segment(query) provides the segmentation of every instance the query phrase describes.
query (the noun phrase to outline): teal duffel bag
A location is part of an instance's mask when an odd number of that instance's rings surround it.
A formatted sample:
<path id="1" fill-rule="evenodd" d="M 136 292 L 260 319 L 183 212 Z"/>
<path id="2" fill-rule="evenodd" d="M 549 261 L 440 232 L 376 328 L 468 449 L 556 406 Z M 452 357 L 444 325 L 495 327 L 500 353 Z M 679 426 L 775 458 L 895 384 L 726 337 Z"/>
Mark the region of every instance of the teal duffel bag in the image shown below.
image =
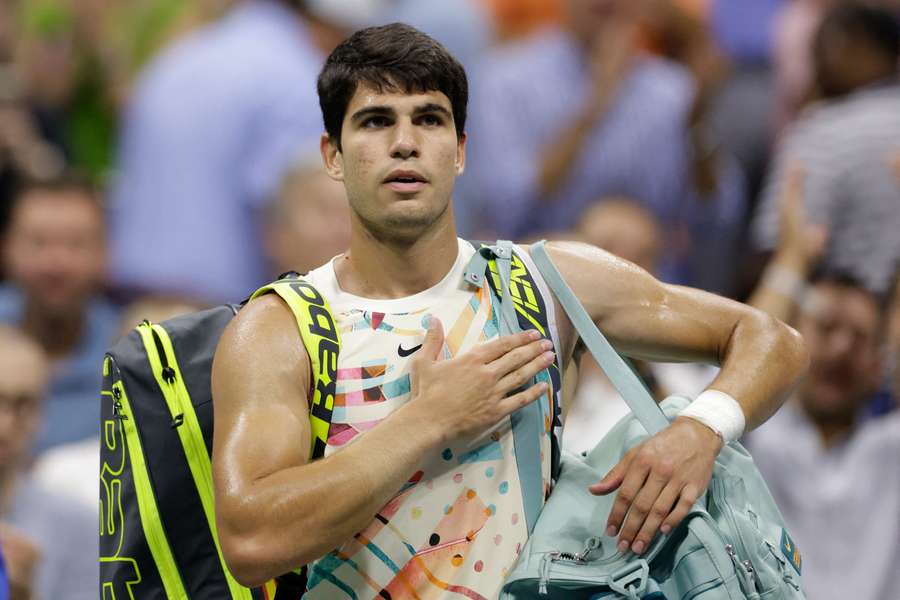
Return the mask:
<path id="1" fill-rule="evenodd" d="M 637 376 L 598 331 L 539 243 L 531 247 L 533 260 L 563 306 L 587 346 L 631 408 L 633 413 L 615 426 L 586 458 L 565 455 L 556 484 L 538 519 L 513 571 L 509 574 L 500 596 L 503 600 L 548 599 L 715 600 L 736 599 L 771 600 L 802 600 L 800 553 L 789 536 L 780 513 L 749 453 L 738 443 L 727 444 L 719 454 L 709 488 L 682 523 L 668 535 L 658 535 L 645 554 L 619 553 L 614 539 L 603 534 L 615 495 L 593 496 L 587 488 L 601 479 L 628 450 L 665 427 L 690 400 L 674 395 L 658 406 Z M 525 497 L 541 491 L 525 487 Z"/>

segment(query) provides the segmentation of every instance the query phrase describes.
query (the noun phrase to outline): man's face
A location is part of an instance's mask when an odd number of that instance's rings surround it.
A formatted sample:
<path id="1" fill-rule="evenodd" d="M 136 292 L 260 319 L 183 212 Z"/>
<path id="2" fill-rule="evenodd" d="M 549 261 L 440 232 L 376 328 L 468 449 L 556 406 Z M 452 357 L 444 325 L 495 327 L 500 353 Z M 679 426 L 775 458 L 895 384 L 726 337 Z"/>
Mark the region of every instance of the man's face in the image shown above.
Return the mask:
<path id="1" fill-rule="evenodd" d="M 41 413 L 40 409 L 46 383 L 46 365 L 42 356 L 35 347 L 27 346 L 19 347 L 17 340 L 0 342 L 0 468 L 8 467 L 20 462 L 28 451 L 40 421 Z"/>
<path id="2" fill-rule="evenodd" d="M 878 386 L 880 371 L 879 348 L 879 331 L 881 324 L 878 304 L 872 296 L 861 290 L 832 283 L 822 283 L 814 287 L 816 299 L 800 318 L 798 328 L 803 335 L 810 353 L 810 370 L 799 391 L 800 399 L 807 413 L 820 420 L 843 420 L 852 417 Z"/>
<path id="3" fill-rule="evenodd" d="M 11 280 L 22 288 L 29 300 L 42 310 L 57 314 L 81 310 L 85 302 L 97 289 L 102 279 L 105 266 L 105 244 L 102 214 L 91 199 L 76 191 L 33 191 L 19 202 L 11 217 L 5 255 L 7 272 Z"/>
<path id="4" fill-rule="evenodd" d="M 329 175 L 345 185 L 354 220 L 380 239 L 412 241 L 442 219 L 452 218 L 452 212 L 448 210 L 455 179 L 463 171 L 465 160 L 465 137 L 457 138 L 450 101 L 443 93 L 435 91 L 408 94 L 398 91 L 379 92 L 367 86 L 360 85 L 349 103 L 342 127 L 340 152 L 328 136 L 323 136 L 322 149 Z"/>

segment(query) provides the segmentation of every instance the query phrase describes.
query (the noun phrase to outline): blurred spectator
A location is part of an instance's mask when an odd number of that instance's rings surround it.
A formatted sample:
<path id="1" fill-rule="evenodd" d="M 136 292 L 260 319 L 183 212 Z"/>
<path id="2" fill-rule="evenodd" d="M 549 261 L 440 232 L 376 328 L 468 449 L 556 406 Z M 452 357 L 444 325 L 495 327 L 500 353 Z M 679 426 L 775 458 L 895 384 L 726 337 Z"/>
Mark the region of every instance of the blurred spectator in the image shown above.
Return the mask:
<path id="1" fill-rule="evenodd" d="M 788 528 L 803 555 L 803 576 L 807 597 L 822 600 L 853 598 L 889 598 L 895 594 L 897 565 L 900 560 L 900 470 L 896 467 L 900 449 L 900 412 L 876 419 L 862 419 L 862 412 L 880 380 L 880 345 L 883 340 L 884 320 L 878 298 L 850 276 L 827 275 L 812 283 L 812 296 L 804 303 L 797 326 L 810 352 L 810 369 L 794 398 L 760 428 L 749 435 L 748 445 L 784 516 Z"/>
<path id="2" fill-rule="evenodd" d="M 15 198 L 6 235 L 3 256 L 9 283 L 0 288 L 0 322 L 18 324 L 43 347 L 51 363 L 50 387 L 45 408 L 46 416 L 36 447 L 40 451 L 54 445 L 97 435 L 99 408 L 97 396 L 101 383 L 100 366 L 104 352 L 114 338 L 118 321 L 117 312 L 99 296 L 106 262 L 105 237 L 103 209 L 95 191 L 75 178 L 61 178 L 53 181 L 27 184 Z"/>
<path id="3" fill-rule="evenodd" d="M 900 255 L 900 209 L 900 190 L 892 162 L 900 151 L 900 86 L 897 79 L 897 66 L 900 55 L 900 31 L 897 20 L 888 12 L 855 4 L 838 6 L 823 21 L 815 39 L 816 85 L 823 100 L 807 110 L 785 134 L 754 224 L 755 242 L 760 249 L 770 250 L 774 247 L 778 229 L 778 204 L 791 162 L 801 162 L 807 171 L 806 205 L 810 221 L 828 227 L 830 239 L 823 258 L 824 267 L 851 273 L 876 293 L 886 291 Z"/>
<path id="4" fill-rule="evenodd" d="M 112 214 L 112 272 L 115 284 L 140 292 L 183 294 L 210 301 L 238 301 L 266 280 L 268 270 L 262 251 L 259 214 L 265 201 L 271 198 L 286 169 L 298 154 L 316 150 L 322 128 L 315 83 L 323 58 L 322 50 L 337 40 L 340 32 L 309 14 L 297 0 L 243 0 L 223 18 L 195 32 L 160 54 L 148 68 L 136 86 L 125 120 L 119 158 L 120 173 L 114 187 Z"/>
<path id="5" fill-rule="evenodd" d="M 508 40 L 529 35 L 545 26 L 557 24 L 562 21 L 562 6 L 565 0 L 481 0 L 491 11 L 496 25 L 497 35 L 500 40 Z"/>
<path id="6" fill-rule="evenodd" d="M 468 69 L 474 68 L 493 40 L 494 28 L 490 13 L 483 0 L 457 0 L 450 2 L 443 0 L 395 0 L 380 16 L 377 23 L 403 22 L 419 29 L 432 37 L 442 44 Z"/>
<path id="7" fill-rule="evenodd" d="M 29 450 L 41 419 L 41 406 L 49 372 L 49 367 L 39 346 L 15 328 L 4 325 L 0 327 L 0 455 L 0 537 L 9 568 L 10 579 L 27 587 L 33 568 L 35 597 L 44 599 L 61 598 L 72 600 L 97 598 L 98 562 L 97 510 L 90 510 L 71 502 L 40 486 L 23 470 L 28 460 Z"/>
<path id="8" fill-rule="evenodd" d="M 786 3 L 776 16 L 773 44 L 776 84 L 776 125 L 779 130 L 784 126 L 794 120 L 805 104 L 812 99 L 814 79 L 813 52 L 813 39 L 827 9 L 836 4 L 838 0 L 796 0 Z"/>
<path id="9" fill-rule="evenodd" d="M 666 225 L 664 277 L 685 280 L 686 253 L 697 248 L 676 240 L 684 237 L 683 228 L 691 228 L 688 237 L 713 224 L 725 230 L 742 215 L 743 197 L 698 197 L 690 177 L 689 116 L 695 92 L 689 73 L 670 62 L 643 54 L 638 49 L 638 30 L 643 4 L 618 0 L 566 0 L 566 25 L 548 28 L 523 41 L 495 50 L 473 80 L 468 172 L 459 183 L 463 187 L 458 207 L 461 229 L 466 233 L 485 223 L 501 237 L 519 238 L 534 232 L 572 227 L 579 214 L 596 198 L 609 195 L 625 195 L 640 199 Z"/>
<path id="10" fill-rule="evenodd" d="M 100 442 L 95 431 L 92 436 L 80 441 L 58 445 L 42 453 L 35 462 L 32 470 L 34 480 L 45 487 L 55 490 L 61 497 L 92 511 L 97 511 L 97 482 L 99 447 Z M 117 337 L 126 335 L 145 319 L 156 323 L 164 321 L 186 313 L 202 310 L 207 307 L 180 298 L 144 297 L 129 305 L 123 311 Z"/>
<path id="11" fill-rule="evenodd" d="M 90 21 L 94 28 L 86 27 L 81 13 L 97 2 L 73 2 L 69 0 L 22 0 L 18 5 L 19 36 L 16 53 L 17 70 L 29 108 L 44 138 L 53 143 L 65 156 L 68 164 L 98 181 L 105 175 L 111 162 L 116 120 L 116 108 L 113 90 L 114 77 L 104 60 L 103 40 L 94 34 L 97 24 L 108 19 Z"/>
<path id="12" fill-rule="evenodd" d="M 329 178 L 323 167 L 319 155 L 297 165 L 288 172 L 276 197 L 267 213 L 265 241 L 268 254 L 274 267 L 273 276 L 290 271 L 306 273 L 348 249 L 350 238 L 350 211 L 344 185 Z"/>
<path id="13" fill-rule="evenodd" d="M 789 0 L 712 0 L 710 17 L 714 33 L 720 45 L 734 62 L 740 64 L 748 64 L 769 63 L 771 54 L 773 22 L 778 11 Z"/>
<path id="14" fill-rule="evenodd" d="M 607 198 L 596 202 L 584 212 L 575 230 L 579 239 L 608 251 L 652 273 L 656 272 L 661 252 L 661 229 L 659 223 L 649 211 L 633 200 L 625 198 Z M 578 381 L 573 389 L 567 386 L 564 392 L 566 427 L 563 443 L 565 449 L 577 453 L 589 451 L 618 420 L 628 414 L 630 410 L 592 356 L 579 347 L 576 352 L 580 356 L 572 361 L 564 379 L 568 382 Z M 660 400 L 673 391 L 693 396 L 703 390 L 714 378 L 717 370 L 711 367 L 693 364 L 669 364 L 632 361 L 634 367 L 648 385 L 653 396 Z"/>

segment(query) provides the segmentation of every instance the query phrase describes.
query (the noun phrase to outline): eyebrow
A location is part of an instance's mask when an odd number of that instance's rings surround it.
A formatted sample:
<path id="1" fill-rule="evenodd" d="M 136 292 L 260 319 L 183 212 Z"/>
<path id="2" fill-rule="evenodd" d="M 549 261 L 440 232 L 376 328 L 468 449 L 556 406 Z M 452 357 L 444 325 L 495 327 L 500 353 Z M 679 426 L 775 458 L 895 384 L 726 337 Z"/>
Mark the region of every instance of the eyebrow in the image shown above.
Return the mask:
<path id="1" fill-rule="evenodd" d="M 369 116 L 375 115 L 384 116 L 396 116 L 396 111 L 392 108 L 387 106 L 375 105 L 362 108 L 353 114 L 350 121 L 358 122 Z"/>
<path id="2" fill-rule="evenodd" d="M 452 119 L 452 114 L 444 107 L 436 103 L 429 103 L 419 106 L 414 109 L 413 114 L 416 116 L 427 113 L 439 113 L 449 119 Z"/>
<path id="3" fill-rule="evenodd" d="M 383 105 L 375 105 L 361 108 L 351 116 L 351 121 L 357 123 L 363 120 L 367 117 L 376 115 L 379 116 L 396 117 L 396 111 L 391 107 Z M 427 103 L 416 107 L 413 111 L 413 116 L 418 116 L 428 113 L 439 113 L 449 119 L 452 119 L 452 113 L 438 103 Z"/>

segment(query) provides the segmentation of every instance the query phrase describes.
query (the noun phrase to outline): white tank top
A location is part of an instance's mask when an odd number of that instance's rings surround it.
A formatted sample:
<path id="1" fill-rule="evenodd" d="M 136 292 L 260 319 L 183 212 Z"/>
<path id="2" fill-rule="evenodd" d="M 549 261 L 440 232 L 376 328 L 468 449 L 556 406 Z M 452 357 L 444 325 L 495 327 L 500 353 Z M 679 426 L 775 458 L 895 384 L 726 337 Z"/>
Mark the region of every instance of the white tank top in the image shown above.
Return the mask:
<path id="1" fill-rule="evenodd" d="M 424 458 L 420 469 L 362 532 L 333 552 L 309 566 L 306 598 L 331 600 L 345 598 L 437 599 L 447 597 L 494 599 L 528 537 L 509 417 L 477 437 L 460 439 Z M 460 239 L 458 256 L 449 273 L 434 287 L 409 297 L 389 300 L 366 299 L 342 291 L 337 282 L 332 261 L 310 273 L 308 278 L 328 300 L 341 335 L 336 394 L 326 456 L 353 442 L 409 400 L 410 384 L 408 368 L 415 349 L 424 341 L 426 317 L 435 316 L 442 321 L 446 337 L 443 353 L 449 358 L 496 337 L 499 333 L 487 288 L 472 287 L 462 277 L 475 248 Z M 541 441 L 541 460 L 545 491 L 549 489 L 554 412 L 554 394 L 552 390 L 540 401 L 546 429 Z M 518 251 L 544 298 L 551 296 L 525 251 Z M 546 301 L 551 338 L 559 348 L 552 302 Z"/>

